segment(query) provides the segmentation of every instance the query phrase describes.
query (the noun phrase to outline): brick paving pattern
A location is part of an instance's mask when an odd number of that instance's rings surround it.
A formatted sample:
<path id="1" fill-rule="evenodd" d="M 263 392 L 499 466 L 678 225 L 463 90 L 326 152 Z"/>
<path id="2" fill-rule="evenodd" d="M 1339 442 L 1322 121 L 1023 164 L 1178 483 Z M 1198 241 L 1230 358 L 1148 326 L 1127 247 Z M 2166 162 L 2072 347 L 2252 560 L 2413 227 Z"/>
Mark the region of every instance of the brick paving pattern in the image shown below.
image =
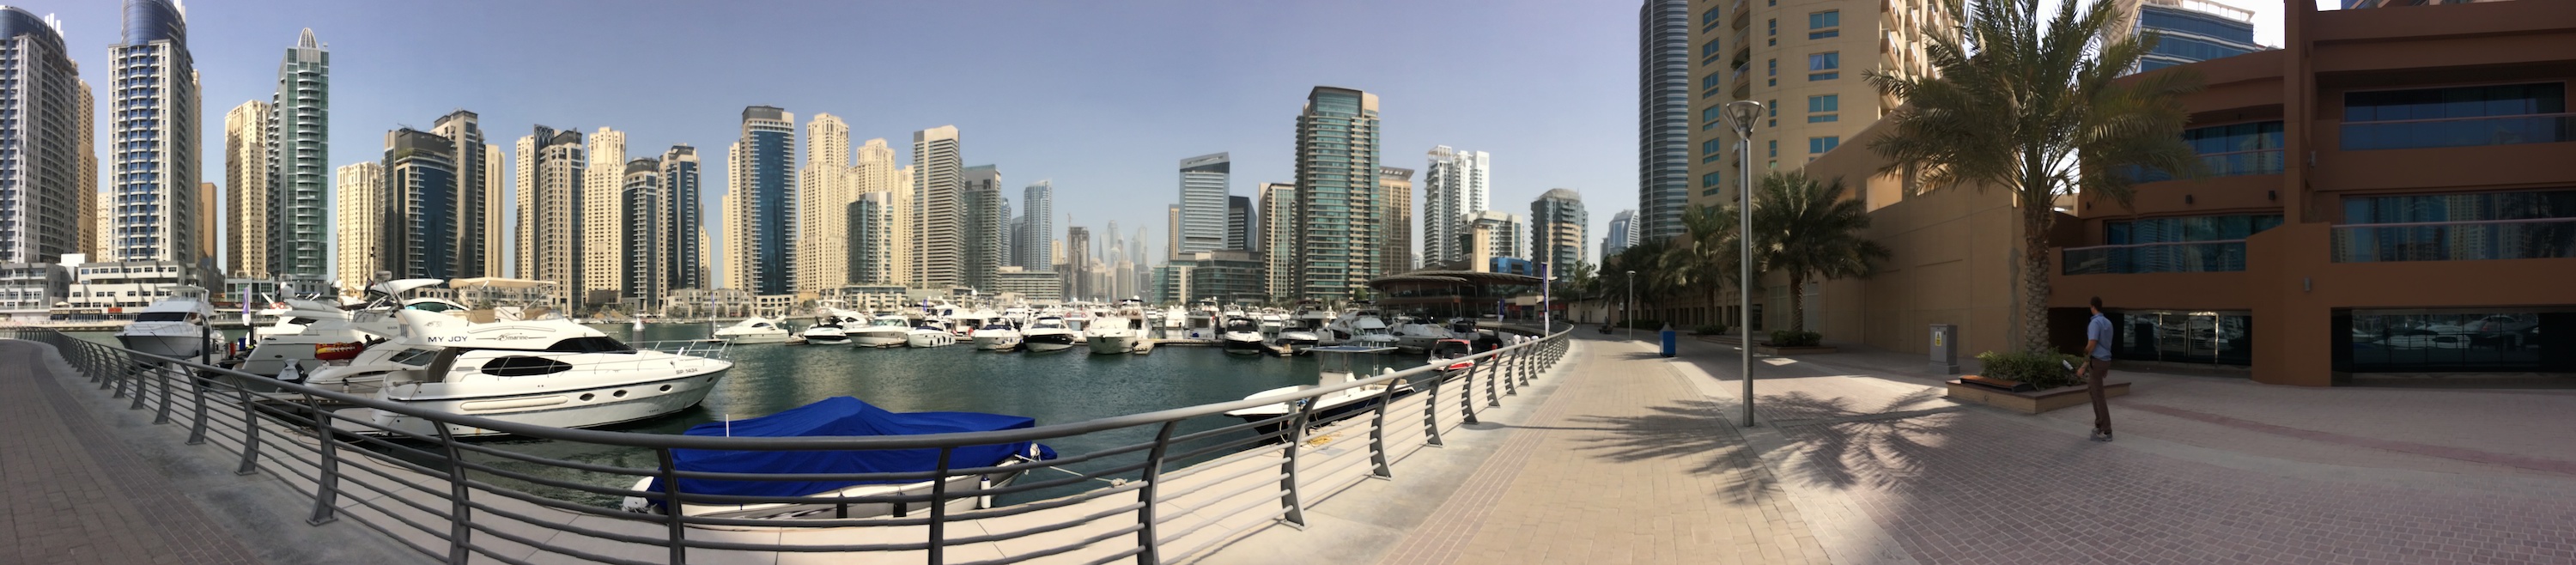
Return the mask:
<path id="1" fill-rule="evenodd" d="M 60 373 L 43 363 L 0 363 L 0 563 L 53 564 L 254 564 L 251 553 L 198 511 L 188 499 L 164 484 L 164 480 L 146 461 L 118 439 L 72 395 L 94 392 L 69 388 L 88 386 L 86 379 Z M 41 345 L 0 339 L 0 358 L 32 360 L 47 357 Z"/>

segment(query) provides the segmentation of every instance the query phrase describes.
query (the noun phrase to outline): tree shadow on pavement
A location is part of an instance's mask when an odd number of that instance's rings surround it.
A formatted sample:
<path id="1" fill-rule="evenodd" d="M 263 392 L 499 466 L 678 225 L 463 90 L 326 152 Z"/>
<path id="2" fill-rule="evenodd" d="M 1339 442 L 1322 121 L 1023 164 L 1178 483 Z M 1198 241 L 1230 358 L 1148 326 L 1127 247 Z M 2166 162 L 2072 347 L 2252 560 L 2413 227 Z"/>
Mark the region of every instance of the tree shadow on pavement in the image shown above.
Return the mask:
<path id="1" fill-rule="evenodd" d="M 1583 429 L 1600 431 L 1580 439 L 1589 444 L 1577 448 L 1613 462 L 1635 462 L 1660 459 L 1703 458 L 1688 467 L 1692 474 L 1722 478 L 1717 493 L 1730 503 L 1751 503 L 1762 497 L 1779 495 L 1778 487 L 1761 471 L 1752 451 L 1726 418 L 1728 404 L 1705 400 L 1685 400 L 1670 405 L 1649 407 L 1650 414 L 1623 416 L 1580 416 L 1575 421 L 1597 426 Z"/>
<path id="2" fill-rule="evenodd" d="M 1927 389 L 1895 398 L 1873 409 L 1856 409 L 1847 397 L 1822 398 L 1798 392 L 1760 397 L 1759 405 L 1791 443 L 1783 460 L 1786 478 L 1837 489 L 1866 484 L 1873 487 L 1889 487 L 1920 475 L 1925 459 L 1949 441 L 1949 426 L 1960 414 L 1926 411 L 1939 395 Z"/>

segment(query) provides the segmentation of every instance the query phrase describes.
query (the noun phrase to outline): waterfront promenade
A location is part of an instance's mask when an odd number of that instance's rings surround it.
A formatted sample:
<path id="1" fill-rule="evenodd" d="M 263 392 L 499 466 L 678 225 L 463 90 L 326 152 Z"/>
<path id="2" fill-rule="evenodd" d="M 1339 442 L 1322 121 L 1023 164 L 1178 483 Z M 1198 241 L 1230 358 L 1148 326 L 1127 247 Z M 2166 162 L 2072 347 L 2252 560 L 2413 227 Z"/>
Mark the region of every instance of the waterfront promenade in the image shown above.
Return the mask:
<path id="1" fill-rule="evenodd" d="M 1757 360 L 1757 428 L 1740 429 L 1736 349 L 1685 339 L 1680 359 L 1658 358 L 1647 343 L 1607 339 L 1585 332 L 1571 371 L 1535 390 L 1538 400 L 1500 411 L 1410 472 L 1317 504 L 1304 531 L 1274 526 L 1199 560 L 1204 563 L 1419 563 L 2576 563 L 2576 438 L 2576 391 L 2278 388 L 2237 379 L 2115 372 L 2136 383 L 2134 395 L 2113 400 L 2118 442 L 2086 442 L 2090 410 L 2070 409 L 2035 417 L 1946 401 L 1916 355 L 1864 352 Z"/>

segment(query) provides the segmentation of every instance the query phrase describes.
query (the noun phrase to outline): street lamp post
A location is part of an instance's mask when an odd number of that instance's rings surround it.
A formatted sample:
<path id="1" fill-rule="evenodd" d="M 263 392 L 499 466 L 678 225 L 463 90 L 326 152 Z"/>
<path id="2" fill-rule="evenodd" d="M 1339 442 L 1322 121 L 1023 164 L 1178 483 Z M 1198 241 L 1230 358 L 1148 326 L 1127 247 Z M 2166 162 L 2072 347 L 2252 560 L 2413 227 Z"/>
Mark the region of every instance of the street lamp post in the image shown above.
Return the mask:
<path id="1" fill-rule="evenodd" d="M 1552 335 L 1552 284 L 1554 279 L 1552 272 L 1552 263 L 1542 263 L 1542 336 Z"/>
<path id="2" fill-rule="evenodd" d="M 1627 304 L 1623 308 L 1621 323 L 1628 326 L 1625 333 L 1627 338 L 1633 340 L 1634 336 L 1633 310 L 1634 304 L 1634 277 L 1637 271 L 1631 270 L 1626 270 L 1626 279 L 1628 290 L 1628 297 Z"/>
<path id="3" fill-rule="evenodd" d="M 1754 402 L 1753 381 L 1750 287 L 1753 282 L 1750 212 L 1753 202 L 1751 193 L 1752 181 L 1750 152 L 1753 121 L 1763 114 L 1764 107 L 1762 103 L 1750 100 L 1739 100 L 1725 105 L 1725 115 L 1739 137 L 1739 167 L 1742 172 L 1742 182 L 1739 186 L 1739 219 L 1738 236 L 1740 248 L 1739 261 L 1740 325 L 1741 373 L 1743 382 L 1742 405 L 1742 425 L 1749 428 L 1755 425 L 1753 407 Z"/>

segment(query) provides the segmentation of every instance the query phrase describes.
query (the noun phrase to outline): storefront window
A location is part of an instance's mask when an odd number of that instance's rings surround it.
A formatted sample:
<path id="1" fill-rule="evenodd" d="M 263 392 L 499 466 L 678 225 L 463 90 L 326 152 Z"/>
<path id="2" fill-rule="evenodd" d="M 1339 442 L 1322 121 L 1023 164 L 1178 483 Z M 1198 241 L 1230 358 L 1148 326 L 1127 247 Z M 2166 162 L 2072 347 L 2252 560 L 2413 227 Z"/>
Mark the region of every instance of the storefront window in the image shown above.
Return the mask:
<path id="1" fill-rule="evenodd" d="M 2180 363 L 2248 366 L 2252 365 L 2253 327 L 2249 312 L 2122 311 L 2105 315 L 2113 321 L 2116 335 L 2112 347 L 2115 359 Z"/>
<path id="2" fill-rule="evenodd" d="M 2397 372 L 2576 372 L 2576 318 L 2576 309 L 2510 309 L 2479 311 L 2449 310 L 2338 310 L 2333 325 L 2336 332 L 2333 367 L 2338 372 L 2380 373 Z"/>

